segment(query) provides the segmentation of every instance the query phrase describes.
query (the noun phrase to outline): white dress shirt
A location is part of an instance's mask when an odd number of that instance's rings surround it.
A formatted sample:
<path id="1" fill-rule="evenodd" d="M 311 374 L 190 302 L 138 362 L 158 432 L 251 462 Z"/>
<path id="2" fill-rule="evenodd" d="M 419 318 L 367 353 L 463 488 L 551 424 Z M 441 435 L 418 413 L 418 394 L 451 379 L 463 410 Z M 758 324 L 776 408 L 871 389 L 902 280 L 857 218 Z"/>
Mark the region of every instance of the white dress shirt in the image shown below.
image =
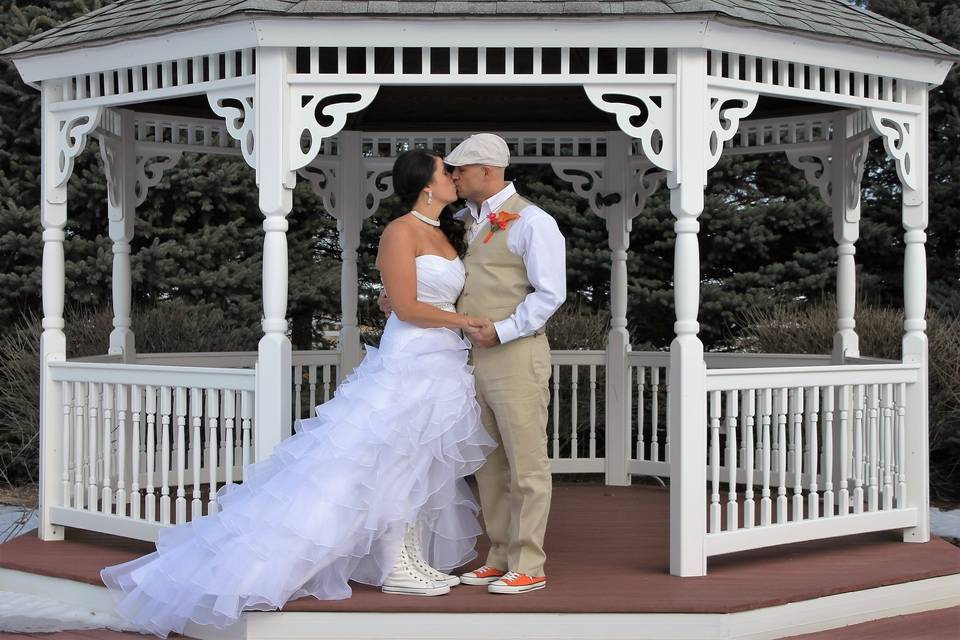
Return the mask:
<path id="1" fill-rule="evenodd" d="M 543 328 L 547 321 L 566 299 L 565 240 L 552 216 L 540 208 L 531 204 L 519 212 L 520 218 L 513 221 L 508 229 L 507 249 L 521 258 L 525 266 L 528 280 L 534 289 L 507 319 L 494 323 L 501 344 L 530 335 Z M 454 216 L 459 219 L 471 214 L 475 222 L 468 233 L 467 239 L 470 244 L 490 225 L 486 217 L 489 213 L 499 211 L 499 207 L 517 191 L 510 182 L 505 188 L 482 203 L 467 202 L 467 206 Z"/>

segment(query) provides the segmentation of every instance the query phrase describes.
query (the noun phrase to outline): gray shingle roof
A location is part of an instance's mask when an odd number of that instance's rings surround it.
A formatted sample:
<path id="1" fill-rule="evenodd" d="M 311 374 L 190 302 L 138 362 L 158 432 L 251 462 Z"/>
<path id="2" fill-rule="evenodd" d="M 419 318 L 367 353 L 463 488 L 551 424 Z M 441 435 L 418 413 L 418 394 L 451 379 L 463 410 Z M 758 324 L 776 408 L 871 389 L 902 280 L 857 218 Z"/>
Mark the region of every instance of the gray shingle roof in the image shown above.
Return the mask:
<path id="1" fill-rule="evenodd" d="M 250 16 L 291 15 L 459 16 L 577 16 L 710 14 L 786 31 L 812 33 L 938 56 L 960 57 L 959 51 L 930 36 L 840 0 L 466 0 L 459 1 L 379 0 L 133 0 L 120 0 L 42 33 L 1 52 L 7 57 L 60 48 L 76 49 L 88 43 L 120 39 L 130 39 L 183 27 Z"/>

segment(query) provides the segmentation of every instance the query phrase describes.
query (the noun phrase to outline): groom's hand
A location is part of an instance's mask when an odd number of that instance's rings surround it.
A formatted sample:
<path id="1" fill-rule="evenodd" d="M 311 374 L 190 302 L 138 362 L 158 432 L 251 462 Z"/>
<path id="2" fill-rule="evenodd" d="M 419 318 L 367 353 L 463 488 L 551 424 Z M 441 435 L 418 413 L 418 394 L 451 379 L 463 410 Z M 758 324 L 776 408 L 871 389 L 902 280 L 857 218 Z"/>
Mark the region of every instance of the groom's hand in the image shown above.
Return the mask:
<path id="1" fill-rule="evenodd" d="M 393 308 L 385 289 L 381 289 L 377 302 L 379 307 L 381 311 L 384 315 L 389 317 L 393 312 Z"/>
<path id="2" fill-rule="evenodd" d="M 500 344 L 499 337 L 492 321 L 486 318 L 484 318 L 470 324 L 467 330 L 468 335 L 471 341 L 475 346 L 486 347 L 491 347 Z"/>

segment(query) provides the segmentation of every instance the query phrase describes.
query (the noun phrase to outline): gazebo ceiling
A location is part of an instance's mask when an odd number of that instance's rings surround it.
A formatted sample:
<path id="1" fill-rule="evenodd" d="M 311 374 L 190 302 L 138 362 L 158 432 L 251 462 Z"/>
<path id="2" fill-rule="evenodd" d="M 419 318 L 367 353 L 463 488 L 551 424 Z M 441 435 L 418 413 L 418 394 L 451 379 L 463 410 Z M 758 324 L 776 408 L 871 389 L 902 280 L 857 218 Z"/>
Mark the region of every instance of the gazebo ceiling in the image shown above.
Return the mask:
<path id="1" fill-rule="evenodd" d="M 326 18 L 367 16 L 392 18 L 415 17 L 478 17 L 603 18 L 684 17 L 715 18 L 730 23 L 821 37 L 938 57 L 957 57 L 960 52 L 923 33 L 840 0 L 603 0 L 581 1 L 536 0 L 402 1 L 267 0 L 120 0 L 7 48 L 2 54 L 17 57 L 57 50 L 72 50 L 111 42 L 135 40 L 146 36 L 247 19 L 315 17 Z"/>
<path id="2" fill-rule="evenodd" d="M 596 131 L 619 130 L 614 116 L 598 109 L 590 102 L 582 88 L 573 86 L 547 86 L 527 87 L 509 86 L 487 87 L 413 86 L 383 86 L 369 107 L 348 117 L 345 129 L 375 132 L 487 130 L 506 131 Z M 176 99 L 139 103 L 128 107 L 136 111 L 190 117 L 219 119 L 211 110 L 206 96 L 192 96 Z M 842 107 L 831 105 L 762 95 L 750 119 L 825 113 Z"/>

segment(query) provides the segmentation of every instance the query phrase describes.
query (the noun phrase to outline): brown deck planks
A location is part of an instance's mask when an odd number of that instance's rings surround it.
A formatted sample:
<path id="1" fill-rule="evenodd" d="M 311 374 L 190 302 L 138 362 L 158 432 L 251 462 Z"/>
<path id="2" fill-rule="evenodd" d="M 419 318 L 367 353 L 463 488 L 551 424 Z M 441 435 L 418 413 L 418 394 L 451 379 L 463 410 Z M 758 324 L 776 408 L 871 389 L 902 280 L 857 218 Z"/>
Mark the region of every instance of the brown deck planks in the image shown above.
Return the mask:
<path id="1" fill-rule="evenodd" d="M 805 600 L 822 596 L 960 573 L 960 550 L 937 538 L 926 544 L 903 544 L 896 532 L 858 535 L 756 550 L 712 558 L 708 564 L 709 575 L 698 578 L 677 578 L 668 574 L 668 490 L 650 486 L 608 487 L 593 485 L 562 485 L 555 487 L 547 544 L 548 588 L 520 596 L 494 596 L 479 587 L 460 586 L 444 597 L 424 598 L 384 595 L 374 588 L 358 584 L 351 599 L 331 602 L 305 598 L 287 604 L 285 611 L 471 612 L 590 612 L 727 613 Z M 153 551 L 153 545 L 105 535 L 69 530 L 65 542 L 40 542 L 32 532 L 0 546 L 0 566 L 99 585 L 99 569 Z M 487 544 L 481 540 L 481 554 Z"/>

